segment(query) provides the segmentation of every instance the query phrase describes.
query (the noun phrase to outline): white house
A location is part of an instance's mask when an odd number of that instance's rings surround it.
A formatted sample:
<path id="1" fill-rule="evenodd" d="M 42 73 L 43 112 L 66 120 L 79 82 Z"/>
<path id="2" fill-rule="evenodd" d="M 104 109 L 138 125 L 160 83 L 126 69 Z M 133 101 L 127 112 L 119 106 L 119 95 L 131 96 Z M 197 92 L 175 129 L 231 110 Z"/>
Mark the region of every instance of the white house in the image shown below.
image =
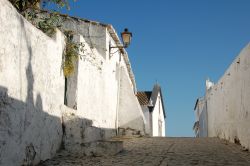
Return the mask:
<path id="1" fill-rule="evenodd" d="M 207 115 L 206 102 L 204 98 L 202 97 L 201 97 L 197 99 L 195 105 L 194 110 L 195 116 L 195 120 L 196 120 L 194 124 L 193 129 L 195 133 L 196 137 L 206 137 L 207 135 Z"/>
<path id="2" fill-rule="evenodd" d="M 141 91 L 137 92 L 137 97 L 143 111 L 146 123 L 145 126 L 145 133 L 151 136 L 165 136 L 165 120 L 166 116 L 165 111 L 164 102 L 160 85 L 156 84 L 154 86 L 152 91 Z"/>

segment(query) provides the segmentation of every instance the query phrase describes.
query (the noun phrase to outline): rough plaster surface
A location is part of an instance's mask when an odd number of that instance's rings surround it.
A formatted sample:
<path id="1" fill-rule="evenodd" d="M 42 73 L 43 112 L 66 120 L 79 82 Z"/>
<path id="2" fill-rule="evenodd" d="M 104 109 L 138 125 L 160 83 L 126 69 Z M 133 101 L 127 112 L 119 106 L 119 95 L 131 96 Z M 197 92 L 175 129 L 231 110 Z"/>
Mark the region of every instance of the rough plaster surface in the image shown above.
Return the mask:
<path id="1" fill-rule="evenodd" d="M 196 137 L 206 137 L 208 136 L 207 132 L 208 134 L 208 129 L 207 124 L 208 126 L 207 119 L 207 104 L 206 99 L 205 101 L 203 96 L 202 98 L 198 98 L 196 102 L 195 108 L 194 112 L 195 110 L 195 118 L 197 123 L 198 121 L 197 125 L 195 122 L 194 126 L 195 125 L 193 129 L 195 130 Z M 213 86 L 212 83 L 211 85 Z M 206 82 L 208 82 L 207 80 Z"/>
<path id="2" fill-rule="evenodd" d="M 60 147 L 62 137 L 60 103 L 63 103 L 64 80 L 60 70 L 62 59 L 62 52 L 64 45 L 64 36 L 58 31 L 53 39 L 49 38 L 39 30 L 35 28 L 20 15 L 16 11 L 12 5 L 6 0 L 0 0 L 0 33 L 1 37 L 0 44 L 0 165 L 29 165 L 38 163 L 40 160 L 44 160 L 52 157 Z"/>
<path id="3" fill-rule="evenodd" d="M 93 126 L 110 129 L 118 129 L 118 113 L 120 109 L 120 105 L 119 100 L 127 100 L 127 95 L 120 99 L 120 83 L 121 77 L 126 77 L 128 80 L 128 85 L 126 88 L 131 92 L 135 93 L 136 88 L 132 71 L 127 55 L 125 52 L 117 48 L 109 49 L 109 46 L 116 46 L 119 42 L 114 30 L 111 25 L 106 25 L 92 21 L 62 16 L 64 18 L 63 29 L 72 31 L 76 34 L 74 38 L 75 42 L 80 42 L 85 45 L 81 60 L 77 63 L 77 70 L 74 76 L 73 76 L 68 79 L 67 94 L 67 105 L 72 108 L 81 110 L 84 117 L 93 121 Z M 130 103 L 128 103 L 129 107 L 138 106 L 133 104 L 138 100 L 133 96 Z M 124 73 L 121 74 L 119 68 L 124 67 Z"/>
<path id="4" fill-rule="evenodd" d="M 248 44 L 241 52 L 218 82 L 212 88 L 207 91 L 206 98 L 207 103 L 208 123 L 208 136 L 216 137 L 217 136 L 221 138 L 229 140 L 233 142 L 239 143 L 246 148 L 250 148 L 250 132 L 249 128 L 250 124 L 250 104 L 249 100 L 250 96 L 250 58 L 250 45 Z"/>
<path id="5" fill-rule="evenodd" d="M 115 61 L 113 66 L 100 55 L 96 49 L 90 47 L 86 42 L 84 38 L 80 35 L 76 35 L 73 39 L 77 42 L 85 43 L 84 49 L 85 51 L 80 53 L 82 58 L 78 62 L 78 67 L 74 75 L 68 78 L 67 96 L 67 100 L 71 102 L 71 106 L 75 103 L 77 109 L 82 117 L 92 120 L 93 126 L 100 128 L 106 129 L 110 131 L 113 130 L 112 135 L 113 137 L 115 134 L 115 128 L 117 100 L 117 94 L 118 86 L 114 71 L 115 69 Z M 71 101 L 72 98 L 75 101 Z"/>
<path id="6" fill-rule="evenodd" d="M 87 119 L 91 119 L 95 127 L 103 129 L 104 134 L 104 138 L 109 138 L 115 135 L 115 131 L 117 127 L 117 114 L 119 114 L 119 122 L 118 123 L 119 127 L 124 127 L 124 122 L 128 123 L 126 127 L 130 126 L 130 128 L 139 130 L 143 133 L 144 129 L 143 114 L 136 97 L 134 94 L 134 89 L 128 73 L 124 59 L 120 56 L 119 52 L 109 55 L 109 59 L 104 59 L 102 55 L 100 55 L 97 49 L 89 47 L 90 46 L 81 35 L 75 35 L 74 40 L 85 44 L 84 52 L 81 52 L 82 57 L 79 61 L 77 70 L 73 76 L 68 78 L 68 82 L 69 82 L 67 90 L 67 97 L 71 102 L 71 106 L 77 104 L 77 109 L 82 116 Z M 111 38 L 106 40 L 112 42 Z M 71 101 L 71 99 L 72 98 L 76 101 Z M 123 68 L 122 72 L 119 68 Z M 126 113 L 124 115 L 120 112 Z M 111 36 L 107 35 L 105 36 L 109 37 Z"/>
<path id="7" fill-rule="evenodd" d="M 199 132 L 199 137 L 207 137 L 208 135 L 208 129 L 207 114 L 207 110 L 206 103 L 204 103 L 204 105 L 200 114 L 199 125 L 199 129 L 200 127 Z"/>
<path id="8" fill-rule="evenodd" d="M 149 110 L 148 106 L 143 106 L 145 105 L 141 106 L 144 116 L 145 120 L 145 133 L 148 135 L 152 136 L 152 127 L 151 129 L 152 125 L 151 123 L 152 121 L 152 115 L 149 111 Z"/>
<path id="9" fill-rule="evenodd" d="M 74 21 L 63 25 L 70 30 L 74 30 L 76 34 L 74 40 L 85 44 L 84 51 L 81 55 L 75 75 L 70 78 L 67 85 L 69 90 L 66 94 L 67 101 L 72 109 L 63 106 L 64 102 L 65 80 L 61 70 L 62 58 L 64 43 L 64 36 L 59 31 L 52 40 L 39 30 L 35 28 L 16 12 L 13 6 L 6 0 L 0 0 L 0 21 L 1 25 L 0 30 L 1 39 L 0 44 L 0 133 L 0 165 L 31 165 L 52 157 L 60 148 L 62 141 L 65 147 L 69 149 L 70 145 L 84 144 L 109 138 L 115 135 L 115 130 L 118 126 L 117 120 L 119 108 L 124 111 L 132 112 L 133 116 L 132 106 L 136 106 L 135 111 L 139 120 L 137 123 L 133 122 L 132 127 L 143 130 L 143 114 L 140 114 L 139 104 L 134 94 L 135 88 L 129 75 L 127 67 L 127 62 L 118 50 L 111 54 L 108 50 L 109 43 L 115 43 L 107 30 L 107 26 L 97 25 Z M 126 80 L 126 89 L 123 88 L 123 92 L 129 91 L 129 96 L 124 95 L 120 98 L 120 80 Z M 119 101 L 131 101 L 123 106 L 119 107 Z M 118 74 L 121 66 L 127 69 L 122 74 Z M 126 119 L 127 115 L 119 117 Z M 117 143 L 113 146 L 121 147 Z"/>
<path id="10" fill-rule="evenodd" d="M 106 50 L 107 52 L 106 43 L 106 28 L 104 25 L 91 23 L 92 22 L 88 22 L 78 19 L 76 19 L 68 17 L 64 20 L 63 27 L 66 30 L 70 30 L 74 32 L 75 32 L 83 37 L 90 48 L 95 49 L 98 53 L 100 55 L 105 59 L 106 59 Z"/>
<path id="11" fill-rule="evenodd" d="M 92 120 L 87 119 L 83 117 L 81 111 L 76 110 L 68 108 L 69 107 L 63 107 L 63 114 L 62 112 L 63 120 L 63 138 L 62 149 L 64 149 L 71 153 L 90 156 L 91 155 L 98 156 L 109 155 L 113 155 L 117 153 L 122 150 L 122 142 L 116 141 L 106 141 L 105 134 L 105 133 L 109 132 L 110 129 L 98 128 L 94 126 Z"/>
<path id="12" fill-rule="evenodd" d="M 144 134 L 145 132 L 145 119 L 141 108 L 136 96 L 131 88 L 131 83 L 128 78 L 124 68 L 123 66 L 121 69 L 121 75 L 120 92 L 119 111 L 118 115 L 119 125 L 120 128 L 128 128 L 135 129 L 141 132 L 141 134 Z"/>

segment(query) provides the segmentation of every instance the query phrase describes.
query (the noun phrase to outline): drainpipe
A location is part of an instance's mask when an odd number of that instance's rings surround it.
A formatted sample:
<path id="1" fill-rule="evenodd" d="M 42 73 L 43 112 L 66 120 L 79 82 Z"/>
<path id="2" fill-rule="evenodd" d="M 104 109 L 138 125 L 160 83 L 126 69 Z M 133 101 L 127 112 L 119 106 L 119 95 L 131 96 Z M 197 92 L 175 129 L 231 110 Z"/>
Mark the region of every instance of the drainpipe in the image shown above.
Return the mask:
<path id="1" fill-rule="evenodd" d="M 119 118 L 118 114 L 119 112 L 120 98 L 119 100 L 120 96 L 120 81 L 121 77 L 120 79 L 121 71 L 121 64 L 120 66 L 121 62 L 121 54 L 119 54 L 119 58 L 118 71 L 118 81 L 117 96 L 117 100 L 116 115 L 116 134 L 117 136 L 119 131 L 118 127 L 119 129 L 119 125 L 118 121 L 119 119 L 117 118 Z"/>

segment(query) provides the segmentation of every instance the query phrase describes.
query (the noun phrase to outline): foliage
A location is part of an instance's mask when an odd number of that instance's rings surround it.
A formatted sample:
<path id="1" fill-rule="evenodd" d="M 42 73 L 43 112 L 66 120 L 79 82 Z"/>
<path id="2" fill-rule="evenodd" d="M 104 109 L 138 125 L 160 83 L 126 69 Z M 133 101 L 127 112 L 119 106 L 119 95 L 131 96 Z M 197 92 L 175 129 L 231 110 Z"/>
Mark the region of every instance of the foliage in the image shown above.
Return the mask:
<path id="1" fill-rule="evenodd" d="M 79 57 L 81 58 L 81 55 L 79 53 L 79 51 L 84 52 L 84 44 L 82 43 L 77 43 L 73 42 L 73 34 L 75 34 L 71 31 L 65 31 L 64 34 L 65 34 L 67 38 L 66 45 L 65 53 L 63 67 L 64 76 L 67 77 L 68 77 L 74 73 L 75 69 L 76 62 L 78 61 Z"/>
<path id="2" fill-rule="evenodd" d="M 57 28 L 61 27 L 61 24 L 59 15 L 55 13 L 52 13 L 50 17 L 47 17 L 42 20 L 38 22 L 38 28 L 40 29 L 49 36 L 50 36 L 50 37 L 54 35 L 56 31 L 56 27 Z"/>
<path id="3" fill-rule="evenodd" d="M 41 2 L 44 7 L 46 4 L 53 3 L 57 5 L 57 7 L 61 8 L 63 7 L 67 7 L 65 8 L 70 9 L 69 2 L 68 0 L 9 0 L 20 12 L 24 11 L 29 8 L 40 8 Z M 75 1 L 77 0 L 73 0 Z"/>
<path id="4" fill-rule="evenodd" d="M 13 5 L 15 7 L 20 11 L 23 11 L 30 7 L 35 8 L 37 7 L 37 4 L 39 4 L 41 0 L 10 0 L 10 1 Z"/>
<path id="5" fill-rule="evenodd" d="M 36 27 L 41 30 L 49 36 L 51 37 L 55 34 L 56 30 L 56 28 L 58 28 L 60 29 L 62 22 L 63 22 L 62 17 L 60 17 L 58 13 L 47 13 L 47 15 L 42 16 L 37 13 L 36 10 L 32 9 L 30 9 L 23 12 L 25 18 L 30 22 Z"/>
<path id="6" fill-rule="evenodd" d="M 61 8 L 64 7 L 66 7 L 69 11 L 70 8 L 68 0 L 44 0 L 43 2 L 43 6 L 46 6 L 46 4 L 51 3 L 53 3 L 57 5 L 57 7 Z M 73 0 L 75 1 L 77 0 Z"/>
<path id="7" fill-rule="evenodd" d="M 44 6 L 49 3 L 53 3 L 57 5 L 57 7 L 67 7 L 67 9 L 69 9 L 69 5 L 68 0 L 15 0 L 10 0 L 11 3 L 23 14 L 25 18 L 29 21 L 36 27 L 41 30 L 49 36 L 51 37 L 55 34 L 56 30 L 56 28 L 58 28 L 62 31 L 63 31 L 67 38 L 66 39 L 66 46 L 64 56 L 63 64 L 62 66 L 65 78 L 66 77 L 68 77 L 74 73 L 76 63 L 81 56 L 78 51 L 84 52 L 84 45 L 83 43 L 79 43 L 73 42 L 73 35 L 74 35 L 73 31 L 64 31 L 61 27 L 62 21 L 63 23 L 62 17 L 60 17 L 58 13 L 52 12 L 54 13 L 48 13 L 43 16 L 41 15 L 37 9 L 41 8 L 40 7 L 41 2 L 42 2 Z"/>

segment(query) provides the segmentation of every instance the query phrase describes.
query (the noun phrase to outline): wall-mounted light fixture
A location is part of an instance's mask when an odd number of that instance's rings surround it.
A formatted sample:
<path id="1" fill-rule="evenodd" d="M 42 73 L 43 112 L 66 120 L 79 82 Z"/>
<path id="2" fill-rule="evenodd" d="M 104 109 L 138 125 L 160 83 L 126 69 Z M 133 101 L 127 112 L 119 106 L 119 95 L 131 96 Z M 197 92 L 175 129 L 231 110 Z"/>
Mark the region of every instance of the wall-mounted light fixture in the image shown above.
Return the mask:
<path id="1" fill-rule="evenodd" d="M 121 33 L 122 40 L 124 45 L 124 48 L 126 48 L 130 45 L 132 37 L 132 33 L 127 30 L 129 29 L 125 28 L 124 32 Z"/>
<path id="2" fill-rule="evenodd" d="M 121 33 L 121 36 L 123 44 L 122 46 L 109 46 L 109 50 L 110 52 L 112 48 L 126 48 L 130 45 L 132 37 L 132 33 L 128 31 L 127 27 L 126 29 L 125 27 L 124 32 Z"/>

